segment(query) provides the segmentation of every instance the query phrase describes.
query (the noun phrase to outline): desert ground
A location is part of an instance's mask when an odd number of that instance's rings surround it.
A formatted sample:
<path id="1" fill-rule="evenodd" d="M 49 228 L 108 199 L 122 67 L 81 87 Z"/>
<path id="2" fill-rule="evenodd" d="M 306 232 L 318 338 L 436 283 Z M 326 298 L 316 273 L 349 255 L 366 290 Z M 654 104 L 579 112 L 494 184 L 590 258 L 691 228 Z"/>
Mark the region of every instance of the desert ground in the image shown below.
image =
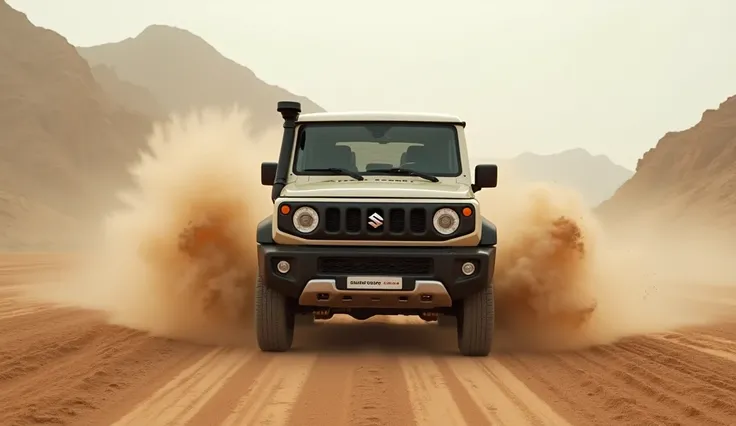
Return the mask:
<path id="1" fill-rule="evenodd" d="M 453 331 L 401 318 L 377 318 L 361 323 L 338 318 L 298 329 L 293 352 L 278 354 L 261 353 L 251 345 L 216 347 L 161 338 L 107 323 L 95 312 L 30 303 L 19 297 L 24 286 L 57 277 L 71 264 L 68 256 L 43 254 L 11 254 L 0 256 L 0 424 L 151 425 L 260 425 L 489 425 L 593 425 L 630 424 L 733 425 L 736 417 L 736 323 L 624 339 L 618 343 L 569 352 L 545 353 L 508 352 L 500 348 L 489 358 L 467 358 L 457 355 Z M 736 307 L 736 291 L 724 289 L 710 298 L 714 308 L 721 307 L 725 312 Z"/>

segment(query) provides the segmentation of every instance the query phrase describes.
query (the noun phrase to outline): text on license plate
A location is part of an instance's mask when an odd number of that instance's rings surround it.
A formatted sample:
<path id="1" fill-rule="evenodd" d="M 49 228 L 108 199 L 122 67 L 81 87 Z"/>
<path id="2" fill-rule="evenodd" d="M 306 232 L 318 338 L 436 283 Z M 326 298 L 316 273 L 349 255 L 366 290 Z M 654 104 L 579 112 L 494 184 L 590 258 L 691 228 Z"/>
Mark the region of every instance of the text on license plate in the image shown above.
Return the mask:
<path id="1" fill-rule="evenodd" d="M 402 277 L 391 277 L 369 276 L 360 276 L 356 277 L 347 277 L 347 289 L 357 289 L 364 290 L 368 289 L 383 290 L 401 290 L 403 286 L 403 281 Z"/>

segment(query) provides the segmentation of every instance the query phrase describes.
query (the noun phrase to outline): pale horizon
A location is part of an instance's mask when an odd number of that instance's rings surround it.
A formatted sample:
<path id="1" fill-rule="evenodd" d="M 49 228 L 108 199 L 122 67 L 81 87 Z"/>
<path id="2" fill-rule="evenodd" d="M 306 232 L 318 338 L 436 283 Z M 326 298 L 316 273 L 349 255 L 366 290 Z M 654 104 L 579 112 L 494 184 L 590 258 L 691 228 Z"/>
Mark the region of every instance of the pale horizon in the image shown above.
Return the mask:
<path id="1" fill-rule="evenodd" d="M 709 9 L 684 0 L 616 3 L 600 1 L 570 0 L 553 3 L 531 0 L 511 5 L 497 1 L 460 0 L 449 10 L 438 2 L 375 2 L 365 10 L 332 0 L 268 3 L 248 5 L 232 0 L 213 1 L 206 6 L 192 1 L 127 2 L 111 4 L 86 0 L 59 2 L 10 0 L 9 5 L 27 14 L 32 23 L 58 32 L 76 46 L 88 46 L 118 41 L 137 35 L 150 24 L 177 26 L 200 36 L 227 57 L 253 70 L 260 79 L 307 97 L 328 110 L 369 110 L 430 111 L 457 114 L 468 122 L 467 133 L 474 156 L 506 158 L 529 152 L 547 154 L 578 148 L 608 156 L 612 161 L 633 171 L 639 158 L 669 131 L 681 131 L 697 123 L 706 109 L 713 109 L 736 92 L 736 59 L 728 53 L 736 42 L 736 27 L 730 25 L 736 15 L 736 4 L 722 0 L 711 0 Z"/>

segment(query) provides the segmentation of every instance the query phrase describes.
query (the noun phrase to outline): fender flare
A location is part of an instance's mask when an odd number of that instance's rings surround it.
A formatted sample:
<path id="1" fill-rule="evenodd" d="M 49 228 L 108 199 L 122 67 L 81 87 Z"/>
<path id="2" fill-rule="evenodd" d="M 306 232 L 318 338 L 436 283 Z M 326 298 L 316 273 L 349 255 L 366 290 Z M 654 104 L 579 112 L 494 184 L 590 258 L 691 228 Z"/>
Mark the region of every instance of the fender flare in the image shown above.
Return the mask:
<path id="1" fill-rule="evenodd" d="M 272 232 L 273 218 L 269 216 L 259 222 L 257 226 L 256 237 L 256 242 L 259 244 L 274 244 L 273 236 Z"/>
<path id="2" fill-rule="evenodd" d="M 481 237 L 479 245 L 482 246 L 494 246 L 498 243 L 497 228 L 495 224 L 485 218 L 482 218 L 482 224 Z"/>

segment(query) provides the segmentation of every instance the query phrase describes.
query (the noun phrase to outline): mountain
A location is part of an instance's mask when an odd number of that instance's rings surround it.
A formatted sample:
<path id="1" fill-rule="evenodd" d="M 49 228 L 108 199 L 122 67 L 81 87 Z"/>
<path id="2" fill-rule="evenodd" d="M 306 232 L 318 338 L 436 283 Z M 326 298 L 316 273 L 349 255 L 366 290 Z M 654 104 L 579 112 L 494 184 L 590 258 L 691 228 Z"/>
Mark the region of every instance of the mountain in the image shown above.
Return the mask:
<path id="1" fill-rule="evenodd" d="M 600 216 L 619 221 L 652 219 L 671 227 L 679 221 L 697 221 L 736 230 L 736 96 L 731 96 L 716 109 L 706 110 L 696 125 L 684 131 L 670 132 L 660 139 L 654 148 L 645 153 L 638 163 L 635 175 L 598 209 Z"/>
<path id="2" fill-rule="evenodd" d="M 20 246 L 25 244 L 18 233 L 12 230 L 27 227 L 32 217 L 42 217 L 48 226 L 55 224 L 59 230 L 70 230 L 68 218 L 73 217 L 81 222 L 97 214 L 112 198 L 110 187 L 128 176 L 124 165 L 134 159 L 151 127 L 150 119 L 120 106 L 98 85 L 87 63 L 63 37 L 52 31 L 33 25 L 24 14 L 17 11 L 4 2 L 0 2 L 0 114 L 0 190 L 2 194 L 0 205 L 0 238 L 3 245 Z"/>
<path id="3" fill-rule="evenodd" d="M 324 110 L 313 102 L 258 79 L 252 71 L 224 57 L 202 39 L 185 30 L 159 25 L 150 26 L 137 36 L 120 42 L 85 48 L 72 47 L 64 37 L 50 30 L 34 26 L 24 14 L 0 1 L 0 166 L 0 248 L 49 248 L 73 244 L 82 231 L 90 229 L 88 220 L 96 220 L 114 204 L 116 191 L 131 180 L 125 168 L 137 157 L 154 122 L 173 112 L 187 112 L 192 108 L 219 106 L 228 109 L 236 104 L 249 110 L 256 122 L 281 125 L 275 109 L 276 101 L 285 99 L 301 100 L 305 112 Z"/>
<path id="4" fill-rule="evenodd" d="M 577 148 L 553 154 L 545 155 L 530 153 L 525 153 L 510 159 L 491 159 L 473 162 L 473 164 L 484 163 L 498 164 L 501 180 L 505 174 L 521 182 L 553 182 L 577 190 L 589 206 L 593 207 L 612 196 L 615 191 L 632 176 L 633 172 L 613 162 L 607 157 L 603 155 L 593 155 L 581 148 Z"/>
<path id="5" fill-rule="evenodd" d="M 280 87 L 268 84 L 260 79 L 249 69 L 225 57 L 203 39 L 183 29 L 161 25 L 152 25 L 143 30 L 138 36 L 118 42 L 89 47 L 81 47 L 77 50 L 92 66 L 107 65 L 122 79 L 149 90 L 167 112 L 186 112 L 191 108 L 209 106 L 229 108 L 236 104 L 250 111 L 254 120 L 265 125 L 280 125 L 280 118 L 274 109 L 278 100 L 299 100 L 305 113 L 323 111 L 321 107 L 305 97 L 295 95 Z"/>
<path id="6" fill-rule="evenodd" d="M 165 119 L 168 113 L 151 92 L 147 89 L 124 80 L 120 78 L 112 67 L 102 64 L 91 68 L 92 73 L 94 78 L 102 88 L 107 93 L 122 106 L 130 110 L 141 113 L 148 117 L 159 119 Z"/>

